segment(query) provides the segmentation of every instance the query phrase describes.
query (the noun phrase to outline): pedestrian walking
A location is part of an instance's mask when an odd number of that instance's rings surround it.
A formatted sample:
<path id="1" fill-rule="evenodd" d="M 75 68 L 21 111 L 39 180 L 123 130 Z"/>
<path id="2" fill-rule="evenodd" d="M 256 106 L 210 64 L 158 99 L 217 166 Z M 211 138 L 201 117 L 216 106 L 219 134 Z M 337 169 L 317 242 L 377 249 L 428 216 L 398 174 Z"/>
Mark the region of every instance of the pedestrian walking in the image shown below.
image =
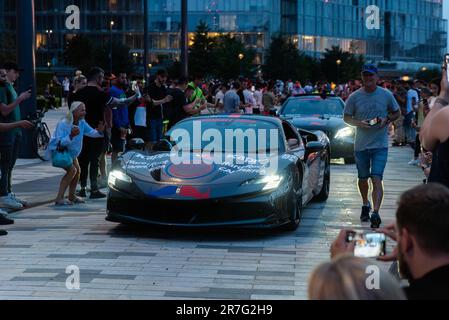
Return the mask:
<path id="1" fill-rule="evenodd" d="M 371 228 L 378 228 L 381 223 L 381 218 L 379 212 L 383 199 L 384 190 L 383 187 L 383 176 L 388 157 L 388 130 L 387 126 L 398 118 L 400 114 L 398 103 L 391 92 L 376 85 L 379 79 L 377 67 L 371 64 L 365 64 L 362 69 L 362 76 L 363 84 L 362 88 L 353 93 L 348 99 L 344 111 L 344 121 L 348 124 L 356 127 L 355 152 L 355 156 L 359 179 L 358 186 L 363 202 L 361 217 L 361 222 L 366 222 L 371 221 Z M 372 199 L 373 203 L 373 209 L 368 198 L 369 184 L 370 179 L 373 185 Z M 374 210 L 370 218 L 370 210 Z"/>

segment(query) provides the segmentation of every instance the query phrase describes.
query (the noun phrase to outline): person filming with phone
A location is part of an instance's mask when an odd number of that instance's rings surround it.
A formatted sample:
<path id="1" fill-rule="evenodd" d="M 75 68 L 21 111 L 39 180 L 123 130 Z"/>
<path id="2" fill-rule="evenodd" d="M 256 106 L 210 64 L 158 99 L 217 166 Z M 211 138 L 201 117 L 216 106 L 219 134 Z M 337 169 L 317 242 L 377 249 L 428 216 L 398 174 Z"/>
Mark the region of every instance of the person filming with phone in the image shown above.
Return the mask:
<path id="1" fill-rule="evenodd" d="M 362 210 L 360 218 L 362 222 L 371 222 L 371 228 L 378 228 L 381 224 L 381 218 L 379 212 L 382 203 L 384 191 L 383 186 L 383 176 L 388 156 L 388 130 L 387 126 L 394 121 L 400 116 L 400 108 L 396 100 L 391 92 L 378 86 L 377 83 L 379 79 L 377 66 L 371 64 L 367 64 L 363 66 L 361 75 L 363 83 L 363 87 L 352 94 L 346 102 L 344 113 L 344 121 L 350 125 L 356 127 L 355 152 L 355 157 L 358 173 L 358 186 L 363 202 Z M 373 185 L 373 191 L 372 196 L 373 208 L 368 196 L 370 178 Z M 372 215 L 370 216 L 371 209 L 373 209 Z"/>
<path id="2" fill-rule="evenodd" d="M 401 277 L 409 281 L 409 286 L 404 289 L 409 300 L 438 299 L 449 299 L 449 188 L 437 183 L 432 183 L 425 185 L 420 185 L 404 193 L 400 198 L 396 215 L 396 223 L 378 231 L 398 243 L 393 250 L 377 257 L 378 261 L 391 262 L 398 261 L 399 272 Z M 352 231 L 343 229 L 331 247 L 331 257 L 336 258 L 342 255 L 355 253 L 356 241 L 348 242 L 347 237 Z"/>

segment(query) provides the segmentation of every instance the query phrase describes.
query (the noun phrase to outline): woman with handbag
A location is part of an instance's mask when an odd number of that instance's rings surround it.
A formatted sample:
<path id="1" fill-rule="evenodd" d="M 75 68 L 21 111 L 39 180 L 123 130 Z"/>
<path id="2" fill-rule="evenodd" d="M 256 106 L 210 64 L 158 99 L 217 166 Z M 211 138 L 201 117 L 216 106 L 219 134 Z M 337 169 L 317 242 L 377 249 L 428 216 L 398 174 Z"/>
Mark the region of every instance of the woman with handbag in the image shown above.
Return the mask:
<path id="1" fill-rule="evenodd" d="M 66 172 L 61 181 L 59 191 L 55 203 L 56 206 L 61 206 L 72 205 L 75 203 L 84 203 L 83 199 L 75 195 L 76 189 L 80 175 L 80 167 L 77 158 L 81 152 L 83 141 L 83 136 L 95 138 L 103 137 L 104 125 L 101 121 L 97 129 L 91 128 L 84 119 L 86 113 L 85 106 L 82 102 L 74 101 L 71 105 L 66 117 L 62 118 L 58 123 L 54 134 L 50 142 L 48 150 L 51 154 L 53 166 L 63 168 Z M 65 199 L 65 193 L 68 187 L 69 191 L 68 199 Z"/>

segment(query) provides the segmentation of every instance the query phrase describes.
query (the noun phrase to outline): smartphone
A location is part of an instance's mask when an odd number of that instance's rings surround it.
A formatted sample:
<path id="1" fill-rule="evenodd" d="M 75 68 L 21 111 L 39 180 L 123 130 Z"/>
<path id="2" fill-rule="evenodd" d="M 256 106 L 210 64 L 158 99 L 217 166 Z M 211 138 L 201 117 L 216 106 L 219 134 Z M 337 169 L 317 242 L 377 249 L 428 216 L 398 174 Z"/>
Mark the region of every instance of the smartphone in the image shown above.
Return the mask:
<path id="1" fill-rule="evenodd" d="M 381 233 L 365 233 L 348 232 L 346 241 L 351 242 L 355 241 L 355 245 L 354 254 L 356 257 L 367 258 L 374 258 L 386 255 L 386 238 L 385 234 Z"/>
<path id="2" fill-rule="evenodd" d="M 444 65 L 446 69 L 446 73 L 447 73 L 449 79 L 449 54 L 445 54 L 444 59 Z"/>

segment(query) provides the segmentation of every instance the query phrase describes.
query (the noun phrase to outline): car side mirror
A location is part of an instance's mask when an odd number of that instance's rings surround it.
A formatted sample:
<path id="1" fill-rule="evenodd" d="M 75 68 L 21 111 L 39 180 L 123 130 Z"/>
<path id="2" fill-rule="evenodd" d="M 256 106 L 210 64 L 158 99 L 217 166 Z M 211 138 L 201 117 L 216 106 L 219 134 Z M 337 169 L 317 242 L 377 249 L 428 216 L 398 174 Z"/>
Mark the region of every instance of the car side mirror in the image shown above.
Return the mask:
<path id="1" fill-rule="evenodd" d="M 322 151 L 324 148 L 323 144 L 321 142 L 317 141 L 310 141 L 312 142 L 308 142 L 306 146 L 306 153 L 309 154 L 316 153 Z"/>
<path id="2" fill-rule="evenodd" d="M 273 108 L 274 109 L 270 109 L 269 112 L 270 116 L 278 116 L 278 112 L 277 109 Z"/>
<path id="3" fill-rule="evenodd" d="M 145 146 L 145 143 L 143 139 L 139 138 L 134 138 L 130 140 L 127 146 L 127 150 L 144 150 Z"/>
<path id="4" fill-rule="evenodd" d="M 291 149 L 299 146 L 299 142 L 298 139 L 297 139 L 291 138 L 293 139 L 288 139 L 288 147 Z"/>

